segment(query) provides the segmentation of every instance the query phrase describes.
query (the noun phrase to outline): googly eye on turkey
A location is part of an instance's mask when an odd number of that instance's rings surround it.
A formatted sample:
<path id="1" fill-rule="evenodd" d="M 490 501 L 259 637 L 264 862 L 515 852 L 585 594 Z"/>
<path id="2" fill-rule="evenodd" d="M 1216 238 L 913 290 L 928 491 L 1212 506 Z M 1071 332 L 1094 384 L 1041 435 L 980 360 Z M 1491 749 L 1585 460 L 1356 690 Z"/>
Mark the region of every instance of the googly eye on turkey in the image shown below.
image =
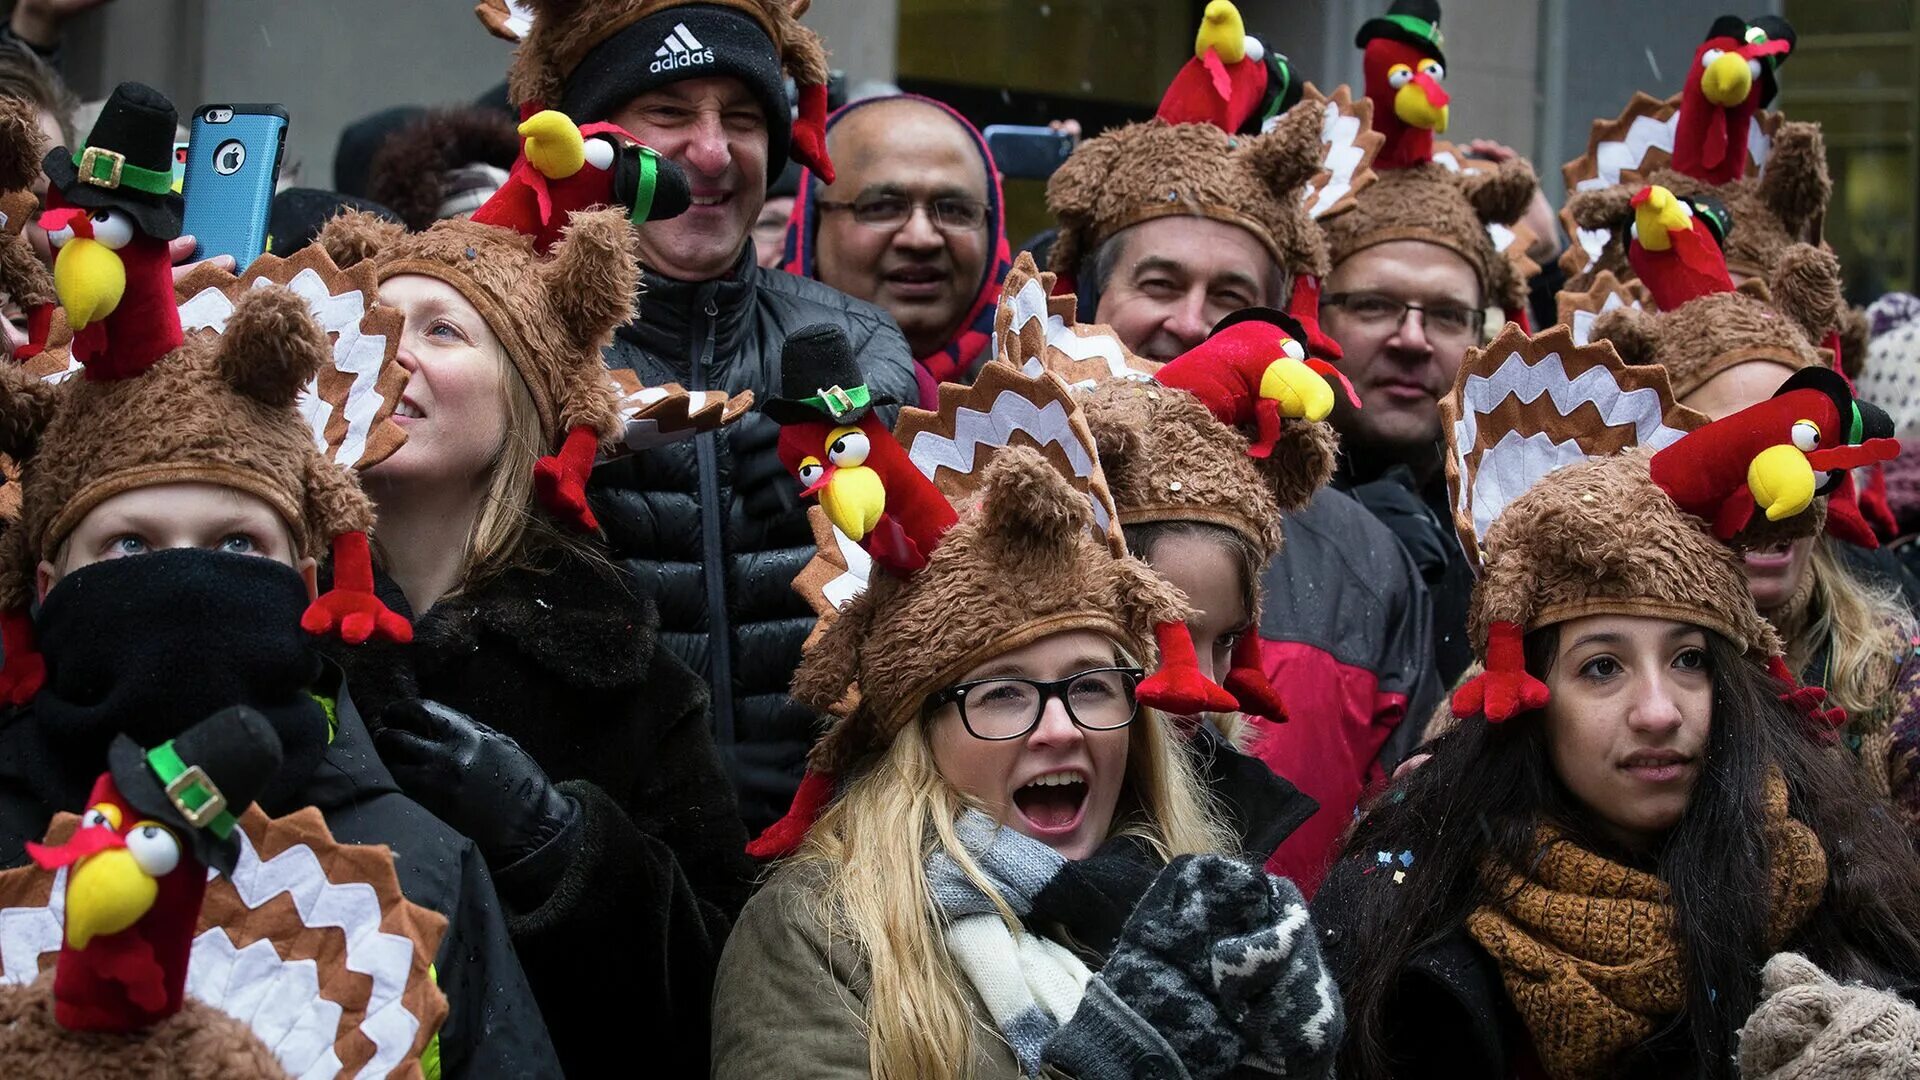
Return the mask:
<path id="1" fill-rule="evenodd" d="M 817 461 L 809 460 L 801 465 L 797 471 L 799 478 L 803 485 L 810 487 L 817 483 L 824 474 L 824 466 Z"/>
<path id="2" fill-rule="evenodd" d="M 168 828 L 154 822 L 140 822 L 125 837 L 126 847 L 138 866 L 151 877 L 159 877 L 171 872 L 178 866 L 181 854 L 179 841 Z"/>
<path id="3" fill-rule="evenodd" d="M 829 460 L 838 467 L 849 467 L 862 465 L 869 455 L 871 448 L 868 438 L 863 432 L 850 431 L 844 433 L 834 440 L 828 448 Z"/>
<path id="4" fill-rule="evenodd" d="M 1420 71 L 1435 81 L 1443 80 L 1445 75 L 1444 67 L 1439 62 L 1432 60 L 1424 60 L 1420 66 Z"/>
<path id="5" fill-rule="evenodd" d="M 90 215 L 91 229 L 95 240 L 108 248 L 117 250 L 126 246 L 133 239 L 134 227 L 131 217 L 123 212 L 111 210 L 97 210 Z"/>
<path id="6" fill-rule="evenodd" d="M 1290 358 L 1303 361 L 1306 357 L 1305 349 L 1300 342 L 1289 337 L 1282 345 L 1282 351 Z"/>
<path id="7" fill-rule="evenodd" d="M 586 139 L 584 148 L 586 163 L 597 169 L 605 170 L 611 167 L 617 155 L 617 148 L 611 140 L 603 136 L 597 136 Z"/>
<path id="8" fill-rule="evenodd" d="M 1794 446 L 1804 453 L 1810 453 L 1820 446 L 1820 432 L 1818 426 L 1809 420 L 1799 420 L 1794 423 L 1791 430 L 1791 436 Z"/>
<path id="9" fill-rule="evenodd" d="M 118 820 L 118 812 L 110 806 L 97 806 L 86 810 L 81 819 L 81 828 L 117 828 Z"/>
<path id="10" fill-rule="evenodd" d="M 1392 66 L 1388 74 L 1388 84 L 1395 89 L 1399 89 L 1409 84 L 1413 78 L 1413 70 L 1406 65 L 1401 64 Z"/>

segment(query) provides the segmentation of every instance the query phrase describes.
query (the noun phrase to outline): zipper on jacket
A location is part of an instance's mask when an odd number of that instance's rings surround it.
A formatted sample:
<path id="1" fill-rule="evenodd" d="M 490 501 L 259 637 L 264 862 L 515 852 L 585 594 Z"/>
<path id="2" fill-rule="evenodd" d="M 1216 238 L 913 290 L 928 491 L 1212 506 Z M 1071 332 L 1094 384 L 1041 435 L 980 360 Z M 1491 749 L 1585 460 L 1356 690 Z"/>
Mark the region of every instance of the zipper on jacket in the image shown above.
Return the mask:
<path id="1" fill-rule="evenodd" d="M 722 537 L 727 515 L 721 501 L 715 440 L 725 436 L 724 430 L 697 435 L 696 443 L 703 550 L 703 579 L 707 603 L 709 675 L 714 721 L 714 739 L 737 789 L 740 769 L 735 750 L 736 739 L 731 667 L 731 628 L 727 610 L 725 582 L 726 568 Z M 707 294 L 701 310 L 705 317 L 694 329 L 690 339 L 699 343 L 690 374 L 693 390 L 708 390 L 708 371 L 713 362 L 718 308 L 712 292 L 718 285 L 710 282 L 701 290 Z"/>

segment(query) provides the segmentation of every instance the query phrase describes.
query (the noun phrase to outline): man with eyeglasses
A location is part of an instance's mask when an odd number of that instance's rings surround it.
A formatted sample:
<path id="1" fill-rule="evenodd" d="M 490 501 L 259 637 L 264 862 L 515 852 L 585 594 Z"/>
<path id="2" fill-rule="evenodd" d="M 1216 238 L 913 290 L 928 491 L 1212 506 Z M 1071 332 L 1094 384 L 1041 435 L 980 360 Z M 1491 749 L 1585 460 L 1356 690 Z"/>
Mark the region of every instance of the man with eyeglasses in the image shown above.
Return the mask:
<path id="1" fill-rule="evenodd" d="M 876 395 L 910 402 L 916 388 L 908 346 L 886 312 L 820 284 L 756 265 L 749 234 L 789 155 L 825 165 L 818 120 L 794 119 L 784 77 L 792 73 L 823 119 L 825 86 L 810 81 L 823 62 L 817 41 L 784 5 L 676 3 L 672 0 L 597 0 L 593 4 L 543 5 L 533 32 L 517 53 L 509 84 L 517 100 L 538 99 L 583 123 L 609 119 L 681 166 L 690 186 L 692 206 L 672 221 L 647 221 L 635 229 L 643 276 L 634 321 L 618 331 L 605 356 L 609 366 L 630 368 L 646 386 L 674 382 L 693 390 L 752 391 L 761 401 L 782 394 L 779 356 L 789 333 L 822 322 L 845 329 L 866 382 Z M 790 804 L 812 738 L 815 717 L 785 693 L 815 619 L 789 584 L 815 551 L 812 534 L 795 485 L 775 454 L 779 426 L 756 411 L 722 431 L 615 459 L 596 468 L 590 495 L 614 556 L 661 611 L 661 641 L 709 682 L 716 747 L 730 772 L 750 834 L 778 818 Z"/>
<path id="2" fill-rule="evenodd" d="M 916 95 L 904 94 L 858 100 L 835 113 L 827 122 L 827 144 L 837 169 L 833 183 L 805 185 L 793 216 L 792 251 L 785 267 L 885 309 L 902 329 L 918 366 L 921 405 L 932 407 L 938 382 L 967 382 L 986 357 L 1000 286 L 1012 264 L 1004 229 L 998 173 L 982 136 L 960 114 L 940 102 Z"/>
<path id="3" fill-rule="evenodd" d="M 1528 164 L 1513 158 L 1467 179 L 1435 162 L 1383 171 L 1375 184 L 1358 194 L 1356 208 L 1325 222 L 1333 266 L 1320 299 L 1322 329 L 1341 346 L 1340 368 L 1354 386 L 1361 408 L 1337 400 L 1332 419 L 1342 436 L 1342 463 L 1335 483 L 1349 490 L 1398 536 L 1420 569 L 1432 595 L 1434 661 L 1440 680 L 1451 687 L 1472 660 L 1465 626 L 1473 576 L 1455 536 L 1442 464 L 1444 441 L 1438 402 L 1451 388 L 1467 350 L 1484 342 L 1491 307 L 1501 309 L 1494 317 L 1525 319 L 1525 283 L 1487 229 L 1490 224 L 1510 225 L 1529 203 L 1536 188 Z M 1398 757 L 1428 717 L 1420 716 L 1389 749 L 1388 758 Z"/>

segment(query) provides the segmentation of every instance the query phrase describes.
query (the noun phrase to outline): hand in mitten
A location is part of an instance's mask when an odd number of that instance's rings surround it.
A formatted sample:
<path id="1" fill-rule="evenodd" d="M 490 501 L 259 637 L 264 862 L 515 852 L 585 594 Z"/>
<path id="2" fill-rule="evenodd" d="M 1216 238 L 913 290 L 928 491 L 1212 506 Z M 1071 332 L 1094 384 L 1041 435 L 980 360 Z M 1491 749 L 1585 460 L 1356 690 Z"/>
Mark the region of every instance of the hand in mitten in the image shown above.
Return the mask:
<path id="1" fill-rule="evenodd" d="M 570 826 L 579 814 L 578 804 L 557 790 L 545 772 L 515 741 L 457 711 L 433 701 L 412 699 L 394 702 L 382 712 L 375 742 L 380 755 L 407 794 L 473 841 L 495 875 L 546 846 Z"/>
<path id="2" fill-rule="evenodd" d="M 1108 841 L 1088 858 L 1068 861 L 1033 898 L 1032 918 L 1062 926 L 1076 943 L 1105 957 L 1111 954 L 1129 916 L 1164 866 L 1142 838 L 1123 834 Z"/>
<path id="3" fill-rule="evenodd" d="M 1214 1080 L 1243 1065 L 1284 1077 L 1327 1075 L 1344 1026 L 1339 998 L 1321 958 L 1305 906 L 1295 886 L 1252 865 L 1221 856 L 1182 856 L 1163 870 L 1135 910 L 1104 970 L 1092 981 L 1075 1015 L 1048 1042 L 1045 1060 L 1078 1077 L 1133 1076 L 1154 1057 L 1179 1062 L 1194 1080 Z"/>

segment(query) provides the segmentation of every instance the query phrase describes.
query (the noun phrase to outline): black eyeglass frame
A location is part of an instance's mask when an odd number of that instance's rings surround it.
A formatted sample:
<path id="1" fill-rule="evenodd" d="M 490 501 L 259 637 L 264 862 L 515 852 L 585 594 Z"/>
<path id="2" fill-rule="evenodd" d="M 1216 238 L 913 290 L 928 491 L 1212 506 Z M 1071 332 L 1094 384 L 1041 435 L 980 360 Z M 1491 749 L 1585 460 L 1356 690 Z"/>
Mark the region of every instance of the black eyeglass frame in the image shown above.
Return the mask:
<path id="1" fill-rule="evenodd" d="M 1337 307 L 1344 311 L 1350 311 L 1345 302 L 1351 299 L 1363 297 L 1380 299 L 1399 306 L 1401 310 L 1393 325 L 1398 325 L 1405 320 L 1408 310 L 1421 312 L 1423 327 L 1428 319 L 1428 306 L 1400 300 L 1382 293 L 1370 292 L 1342 292 L 1322 296 L 1321 307 Z M 1485 326 L 1486 310 L 1465 305 L 1458 305 L 1459 309 L 1469 313 L 1468 333 L 1477 337 L 1483 334 Z M 1443 311 L 1455 305 L 1442 305 Z"/>
<path id="2" fill-rule="evenodd" d="M 903 195 L 888 194 L 875 197 L 872 201 L 897 200 L 907 202 L 906 214 L 897 222 L 886 224 L 861 221 L 859 217 L 860 200 L 842 201 L 815 198 L 814 204 L 817 209 L 828 212 L 850 212 L 855 215 L 855 224 L 878 231 L 892 231 L 905 227 L 911 220 L 916 210 L 924 209 L 934 229 L 944 232 L 963 232 L 984 227 L 990 208 L 987 202 L 966 197 L 948 195 L 926 200 L 916 199 Z M 970 212 L 977 212 L 980 219 L 971 224 L 957 225 L 944 225 L 935 208 L 938 203 L 967 206 Z"/>
<path id="3" fill-rule="evenodd" d="M 1140 707 L 1137 697 L 1138 684 L 1145 679 L 1145 671 L 1139 667 L 1113 666 L 1086 669 L 1058 680 L 1043 681 L 1011 676 L 1002 676 L 957 683 L 929 696 L 922 715 L 929 716 L 948 703 L 956 704 L 963 725 L 971 736 L 982 741 L 1009 741 L 1026 737 L 1036 729 L 1050 700 L 1059 699 L 1074 725 L 1088 731 L 1112 731 L 1127 728 L 1138 718 Z M 1029 724 L 1018 733 L 999 736 L 984 736 L 973 728 L 967 715 L 966 694 L 979 686 L 1009 682 L 1027 684 L 1040 693 L 1039 703 Z M 1071 685 L 1087 676 L 1110 672 L 1121 674 L 1125 678 L 1132 707 L 1125 721 L 1111 726 L 1099 727 L 1084 723 L 1075 712 L 1067 692 Z"/>

